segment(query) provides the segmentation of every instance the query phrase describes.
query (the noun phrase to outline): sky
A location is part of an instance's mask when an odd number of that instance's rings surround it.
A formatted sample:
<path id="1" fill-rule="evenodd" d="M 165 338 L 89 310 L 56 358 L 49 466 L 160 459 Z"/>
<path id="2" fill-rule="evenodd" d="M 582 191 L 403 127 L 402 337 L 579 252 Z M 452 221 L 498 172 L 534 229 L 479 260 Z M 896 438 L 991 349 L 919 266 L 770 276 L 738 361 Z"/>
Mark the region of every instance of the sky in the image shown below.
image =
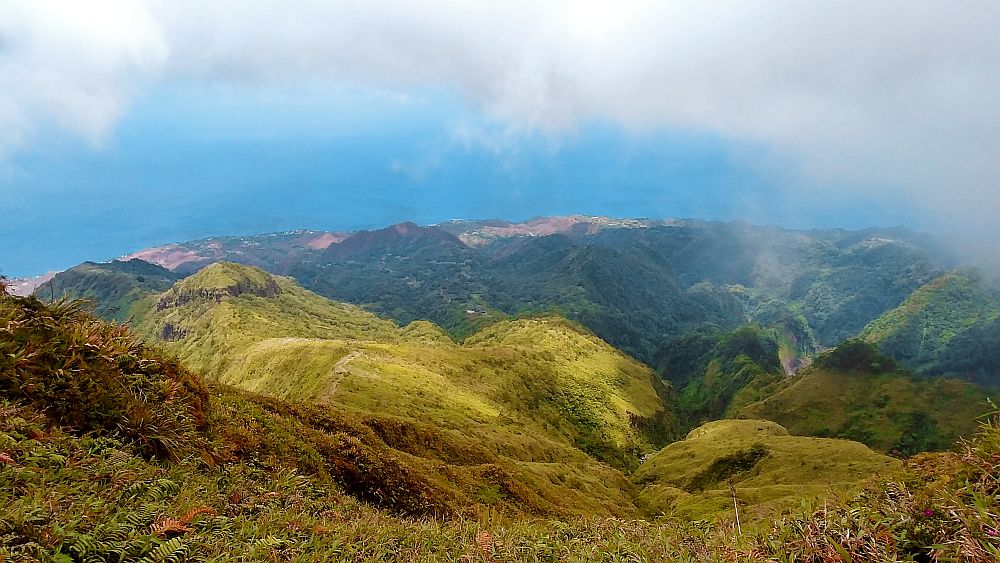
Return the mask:
<path id="1" fill-rule="evenodd" d="M 522 218 L 571 213 L 642 217 L 694 217 L 807 227 L 902 226 L 1000 242 L 1000 41 L 1000 2 L 984 1 L 635 1 L 386 1 L 0 0 L 0 274 L 30 275 L 174 241 L 302 228 L 344 230 L 382 226 L 405 220 L 432 223 L 454 218 Z"/>

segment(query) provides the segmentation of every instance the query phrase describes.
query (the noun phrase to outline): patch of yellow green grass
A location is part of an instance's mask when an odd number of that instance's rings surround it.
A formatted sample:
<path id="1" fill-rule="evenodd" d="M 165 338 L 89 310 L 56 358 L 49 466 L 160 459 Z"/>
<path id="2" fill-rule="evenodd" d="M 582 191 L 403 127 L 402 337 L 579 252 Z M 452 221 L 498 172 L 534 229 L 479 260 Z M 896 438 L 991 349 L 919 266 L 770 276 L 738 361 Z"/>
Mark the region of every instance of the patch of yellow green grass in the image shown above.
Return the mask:
<path id="1" fill-rule="evenodd" d="M 141 316 L 137 327 L 146 338 L 160 340 L 163 347 L 211 377 L 241 388 L 285 399 L 317 402 L 362 413 L 391 414 L 473 434 L 497 450 L 529 462 L 551 460 L 552 443 L 560 444 L 560 457 L 578 449 L 619 467 L 635 466 L 638 454 L 652 450 L 669 440 L 676 426 L 654 386 L 655 376 L 650 370 L 574 324 L 556 317 L 530 318 L 498 323 L 458 344 L 432 323 L 419 320 L 402 329 L 357 307 L 333 302 L 302 289 L 286 278 L 271 277 L 279 293 L 200 294 L 196 288 L 235 283 L 269 285 L 254 268 L 229 264 L 213 269 L 207 268 L 164 294 Z M 246 271 L 246 281 L 239 281 L 240 271 Z M 192 296 L 178 301 L 179 293 Z"/>
<path id="2" fill-rule="evenodd" d="M 461 348 L 453 347 L 449 350 L 428 349 L 422 346 L 383 344 L 371 343 L 358 348 L 357 355 L 343 366 L 344 373 L 334 392 L 328 394 L 328 400 L 348 407 L 424 419 L 440 423 L 444 427 L 458 427 L 468 422 L 493 423 L 501 412 L 499 404 L 462 385 L 460 380 L 449 378 L 444 370 L 434 369 L 439 361 L 455 361 L 448 356 L 461 354 Z"/>
<path id="3" fill-rule="evenodd" d="M 0 557 L 13 561 L 148 560 L 227 561 L 231 560 L 346 561 L 681 561 L 993 561 L 1000 552 L 997 534 L 995 457 L 997 450 L 996 425 L 991 426 L 961 454 L 935 454 L 918 457 L 890 479 L 873 481 L 859 494 L 822 503 L 808 503 L 785 518 L 749 523 L 742 512 L 740 529 L 730 517 L 716 522 L 670 517 L 647 520 L 630 516 L 608 517 L 599 504 L 589 505 L 590 515 L 535 518 L 488 508 L 505 502 L 502 487 L 485 481 L 475 491 L 487 507 L 478 513 L 445 519 L 403 517 L 348 495 L 320 474 L 290 466 L 296 458 L 265 455 L 265 448 L 247 449 L 220 468 L 213 468 L 194 458 L 166 464 L 145 460 L 116 438 L 91 434 L 77 437 L 47 423 L 33 410 L 0 400 L 0 447 L 10 460 L 0 467 Z M 217 418 L 222 439 L 241 424 L 265 422 L 257 413 L 248 419 L 223 404 Z M 550 474 L 552 481 L 582 479 L 575 489 L 615 484 L 601 477 L 567 472 Z M 280 418 L 253 434 L 262 446 L 286 439 Z M 561 496 L 560 500 L 573 504 L 573 497 Z"/>
<path id="4" fill-rule="evenodd" d="M 252 345 L 236 358 L 218 378 L 221 382 L 237 386 L 250 391 L 264 393 L 290 400 L 305 400 L 312 399 L 332 388 L 343 375 L 337 365 L 352 353 L 353 347 L 345 341 L 288 337 L 263 340 Z"/>
<path id="5" fill-rule="evenodd" d="M 632 418 L 653 419 L 665 414 L 663 403 L 652 384 L 653 375 L 647 367 L 611 347 L 595 336 L 583 332 L 570 322 L 555 316 L 502 322 L 494 324 L 466 340 L 465 346 L 488 356 L 497 349 L 515 350 L 514 357 L 508 357 L 511 370 L 522 374 L 522 383 L 532 384 L 531 379 L 547 378 L 550 383 L 549 398 L 564 415 L 590 427 L 597 428 L 621 448 L 636 443 L 638 436 L 629 422 Z M 525 365 L 530 358 L 540 365 L 535 370 Z"/>
<path id="6" fill-rule="evenodd" d="M 225 262 L 218 262 L 207 266 L 194 275 L 188 277 L 177 282 L 172 289 L 172 293 L 180 293 L 219 290 L 224 290 L 231 287 L 244 286 L 250 288 L 259 288 L 268 286 L 273 283 L 273 276 L 258 268 Z"/>
<path id="7" fill-rule="evenodd" d="M 818 498 L 849 489 L 874 474 L 891 473 L 899 467 L 899 461 L 875 452 L 862 444 L 846 440 L 792 436 L 780 425 L 766 420 L 723 420 L 708 423 L 692 431 L 685 439 L 666 446 L 643 463 L 632 476 L 633 481 L 643 487 L 638 499 L 652 512 L 660 512 L 678 517 L 697 519 L 732 514 L 734 510 L 733 489 L 741 511 L 747 519 L 759 518 L 797 506 L 804 499 Z"/>
<path id="8" fill-rule="evenodd" d="M 783 382 L 770 396 L 729 413 L 732 417 L 774 420 L 798 435 L 843 437 L 860 441 L 880 451 L 907 454 L 950 447 L 959 436 L 971 433 L 975 428 L 975 417 L 987 409 L 985 393 L 975 386 L 959 380 L 911 378 L 894 372 L 877 374 L 867 372 L 819 367 L 808 367 Z"/>
<path id="9" fill-rule="evenodd" d="M 447 332 L 430 321 L 422 320 L 416 320 L 407 324 L 403 329 L 402 336 L 406 341 L 416 342 L 435 343 L 450 344 L 454 342 Z"/>
<path id="10" fill-rule="evenodd" d="M 163 345 L 193 368 L 217 377 L 226 372 L 230 365 L 253 345 L 270 338 L 344 339 L 394 341 L 400 337 L 399 329 L 394 323 L 382 319 L 356 306 L 331 301 L 301 288 L 289 279 L 271 275 L 252 267 L 218 263 L 186 278 L 158 298 L 143 302 L 148 308 L 137 313 L 134 326 L 137 333 L 148 340 L 162 340 L 167 326 L 177 335 Z M 260 276 L 267 276 L 280 290 L 279 294 L 267 297 L 246 293 L 236 296 L 195 298 L 178 305 L 160 308 L 159 302 L 185 292 L 197 292 L 196 288 L 216 289 L 219 283 L 228 283 L 237 279 L 235 271 L 244 272 L 247 283 L 261 283 Z"/>

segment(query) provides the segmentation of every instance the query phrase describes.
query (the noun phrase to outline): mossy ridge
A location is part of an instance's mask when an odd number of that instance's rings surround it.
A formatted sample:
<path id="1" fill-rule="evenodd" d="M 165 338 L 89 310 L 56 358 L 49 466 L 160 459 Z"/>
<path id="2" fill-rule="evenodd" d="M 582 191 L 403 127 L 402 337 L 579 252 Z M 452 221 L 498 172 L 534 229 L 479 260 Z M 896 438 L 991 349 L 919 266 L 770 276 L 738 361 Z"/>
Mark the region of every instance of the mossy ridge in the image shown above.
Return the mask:
<path id="1" fill-rule="evenodd" d="M 526 452 L 511 445 L 538 442 L 538 435 L 566 444 L 579 442 L 581 430 L 598 433 L 598 443 L 620 452 L 616 461 L 625 464 L 625 454 L 633 455 L 650 446 L 633 422 L 668 414 L 650 403 L 648 395 L 637 395 L 647 403 L 635 406 L 630 398 L 641 381 L 648 382 L 652 374 L 634 362 L 627 366 L 629 378 L 623 390 L 602 383 L 609 370 L 618 368 L 616 362 L 595 367 L 569 363 L 564 374 L 550 367 L 556 360 L 549 352 L 495 345 L 462 346 L 444 343 L 389 343 L 285 338 L 265 340 L 250 347 L 221 377 L 223 381 L 288 399 L 313 400 L 360 412 L 390 413 L 473 433 L 499 451 Z M 548 454 L 540 456 L 534 450 L 548 451 L 549 445 L 528 446 L 528 460 L 550 459 Z M 600 408 L 580 404 L 581 398 Z M 566 404 L 574 405 L 577 410 L 566 410 Z"/>
<path id="2" fill-rule="evenodd" d="M 238 554 L 248 559 L 432 561 L 476 559 L 570 561 L 668 560 L 673 561 L 739 560 L 990 561 L 1000 555 L 997 457 L 1000 453 L 1000 420 L 985 419 L 978 433 L 951 454 L 923 454 L 906 462 L 902 472 L 872 480 L 861 492 L 797 508 L 785 518 L 763 522 L 752 513 L 771 499 L 782 499 L 781 484 L 740 490 L 742 530 L 719 507 L 729 507 L 728 491 L 716 490 L 689 505 L 698 514 L 715 513 L 719 522 L 672 517 L 654 520 L 603 516 L 615 499 L 601 492 L 618 486 L 614 471 L 593 473 L 593 463 L 568 471 L 553 463 L 532 470 L 531 476 L 548 475 L 548 480 L 517 488 L 516 469 L 494 468 L 488 451 L 475 449 L 476 442 L 419 436 L 441 430 L 374 414 L 365 419 L 317 405 L 294 405 L 217 385 L 210 389 L 201 437 L 207 442 L 206 455 L 187 457 L 175 463 L 145 459 L 142 442 L 99 429 L 82 435 L 39 411 L 59 395 L 40 396 L 38 406 L 13 403 L 5 390 L 0 403 L 0 557 L 17 561 L 223 560 Z M 357 458 L 336 457 L 350 449 L 331 447 L 347 443 L 369 449 L 364 459 L 385 463 L 366 475 L 371 504 L 345 494 L 345 469 L 336 460 L 353 463 Z M 781 438 L 781 427 L 764 421 L 747 426 L 725 421 L 692 433 L 692 439 L 713 442 Z M 37 323 L 7 323 L 0 339 L 4 346 L 33 341 L 52 342 Z M 389 446 L 432 447 L 436 458 L 460 471 L 442 477 L 441 464 L 404 466 L 409 454 Z M 40 373 L 58 369 L 58 355 L 13 358 L 16 368 Z M 466 517 L 414 519 L 399 513 L 454 506 Z M 34 302 L 46 324 L 60 316 L 56 331 L 87 320 L 79 315 L 54 315 L 49 306 Z M 558 499 L 554 506 L 573 509 L 542 519 L 525 516 L 546 498 Z M 156 378 L 138 381 L 136 390 L 147 396 Z M 114 386 L 95 386 L 94 396 L 117 392 Z M 795 485 L 798 495 L 811 496 L 812 487 Z M 141 351 L 141 361 L 160 362 Z M 462 505 L 462 497 L 475 499 L 475 505 Z M 667 495 L 669 485 L 654 485 Z"/>
<path id="3" fill-rule="evenodd" d="M 773 394 L 730 413 L 732 417 L 774 420 L 798 435 L 838 437 L 860 441 L 880 451 L 903 456 L 923 451 L 941 450 L 950 447 L 959 436 L 968 435 L 975 429 L 975 417 L 986 408 L 986 394 L 976 386 L 959 380 L 914 378 L 893 369 L 891 360 L 878 356 L 869 345 L 859 341 L 853 341 L 820 357 L 814 366 L 802 370 L 794 376 L 783 380 Z"/>
<path id="4" fill-rule="evenodd" d="M 402 336 L 404 340 L 417 342 L 450 344 L 454 342 L 450 335 L 440 327 L 429 321 L 423 320 L 415 320 L 403 327 Z"/>
<path id="5" fill-rule="evenodd" d="M 263 297 L 252 294 L 226 295 L 217 302 L 214 298 L 187 302 L 183 306 L 159 309 L 147 300 L 147 309 L 136 314 L 135 328 L 138 334 L 148 340 L 163 340 L 168 326 L 175 332 L 197 334 L 194 338 L 179 338 L 164 345 L 194 369 L 217 376 L 226 372 L 233 360 L 255 343 L 271 338 L 344 339 L 395 341 L 400 338 L 399 328 L 390 321 L 385 321 L 357 306 L 333 302 L 300 288 L 291 280 L 268 274 L 250 267 L 219 263 L 203 269 L 222 268 L 244 270 L 256 275 L 266 275 L 281 291 L 272 297 Z M 231 281 L 232 277 L 227 275 L 223 282 Z M 156 299 L 163 299 L 169 292 Z"/>
<path id="6" fill-rule="evenodd" d="M 918 288 L 900 306 L 887 312 L 870 323 L 860 335 L 867 341 L 877 345 L 880 351 L 919 375 L 934 376 L 957 376 L 993 387 L 1000 386 L 996 376 L 996 355 L 991 353 L 992 341 L 990 334 L 1000 322 L 1000 293 L 985 277 L 973 270 L 958 270 L 944 275 Z"/>
<path id="7" fill-rule="evenodd" d="M 176 294 L 223 291 L 233 288 L 246 288 L 246 290 L 262 290 L 275 287 L 275 277 L 259 268 L 227 262 L 218 262 L 209 265 L 195 273 L 181 280 L 174 285 L 169 294 Z"/>
<path id="8" fill-rule="evenodd" d="M 336 384 L 336 378 L 340 375 L 337 369 L 338 364 L 352 353 L 353 348 L 350 343 L 338 340 L 315 339 L 287 337 L 264 340 L 249 347 L 218 377 L 219 381 L 258 393 L 266 393 L 289 400 L 304 400 L 313 399 Z"/>
<path id="9" fill-rule="evenodd" d="M 763 518 L 777 510 L 785 510 L 797 506 L 802 499 L 827 496 L 833 491 L 847 491 L 873 474 L 889 474 L 899 467 L 899 462 L 887 456 L 874 452 L 862 444 L 845 440 L 792 436 L 781 425 L 765 420 L 723 420 L 709 423 L 693 430 L 684 440 L 668 445 L 645 461 L 632 476 L 633 482 L 643 487 L 638 499 L 650 510 L 687 518 L 713 517 L 732 510 L 734 500 L 729 487 L 734 485 L 738 501 L 748 518 Z"/>
<path id="10" fill-rule="evenodd" d="M 547 316 L 500 322 L 467 339 L 464 347 L 480 354 L 505 361 L 490 370 L 494 373 L 514 372 L 520 381 L 500 386 L 492 393 L 516 404 L 525 403 L 522 409 L 528 414 L 543 403 L 553 404 L 563 418 L 568 418 L 578 426 L 595 431 L 610 438 L 612 445 L 619 448 L 647 447 L 670 436 L 641 436 L 637 428 L 638 421 L 652 421 L 660 418 L 668 430 L 675 431 L 675 424 L 653 385 L 654 374 L 646 367 L 611 347 L 589 332 L 581 332 L 577 325 L 559 317 Z M 510 391 L 524 386 L 528 390 L 522 397 Z M 496 352 L 504 349 L 508 351 L 501 355 Z"/>
<path id="11" fill-rule="evenodd" d="M 512 451 L 507 442 L 511 434 L 535 435 L 580 448 L 601 460 L 625 469 L 637 465 L 637 456 L 669 441 L 677 427 L 653 384 L 655 376 L 641 364 L 614 349 L 578 325 L 556 317 L 531 317 L 497 323 L 466 339 L 462 345 L 452 341 L 431 323 L 419 322 L 402 329 L 354 306 L 335 303 L 302 289 L 289 279 L 273 277 L 281 292 L 267 297 L 249 293 L 183 302 L 180 306 L 152 309 L 143 314 L 137 327 L 148 338 L 164 339 L 165 327 L 180 337 L 166 338 L 162 346 L 220 381 L 286 399 L 319 401 L 352 410 L 390 413 L 451 428 L 475 428 L 478 435 L 499 450 Z M 215 281 L 217 268 L 225 275 L 219 283 L 231 283 L 242 270 L 253 276 L 268 275 L 245 266 L 216 264 L 184 281 L 190 286 L 203 273 Z M 527 450 L 549 449 L 544 444 Z M 534 454 L 524 461 L 540 461 Z"/>

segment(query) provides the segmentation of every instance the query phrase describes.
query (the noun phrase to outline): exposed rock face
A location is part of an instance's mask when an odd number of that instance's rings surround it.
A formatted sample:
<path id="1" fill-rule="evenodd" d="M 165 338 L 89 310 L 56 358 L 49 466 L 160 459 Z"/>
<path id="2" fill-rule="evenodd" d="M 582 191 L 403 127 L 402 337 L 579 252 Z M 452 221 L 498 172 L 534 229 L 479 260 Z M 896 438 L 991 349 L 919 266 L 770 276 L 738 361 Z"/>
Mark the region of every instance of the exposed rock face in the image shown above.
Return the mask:
<path id="1" fill-rule="evenodd" d="M 183 305 L 190 302 L 198 300 L 221 302 L 224 297 L 237 297 L 243 295 L 253 295 L 266 298 L 273 298 L 281 293 L 281 288 L 272 278 L 268 277 L 264 281 L 239 280 L 235 283 L 224 287 L 206 288 L 200 288 L 188 290 L 180 290 L 175 289 L 162 296 L 155 306 L 158 311 Z"/>
<path id="2" fill-rule="evenodd" d="M 183 337 L 187 335 L 188 331 L 180 327 L 176 326 L 169 322 L 164 324 L 160 336 L 165 341 L 174 341 L 182 339 Z"/>

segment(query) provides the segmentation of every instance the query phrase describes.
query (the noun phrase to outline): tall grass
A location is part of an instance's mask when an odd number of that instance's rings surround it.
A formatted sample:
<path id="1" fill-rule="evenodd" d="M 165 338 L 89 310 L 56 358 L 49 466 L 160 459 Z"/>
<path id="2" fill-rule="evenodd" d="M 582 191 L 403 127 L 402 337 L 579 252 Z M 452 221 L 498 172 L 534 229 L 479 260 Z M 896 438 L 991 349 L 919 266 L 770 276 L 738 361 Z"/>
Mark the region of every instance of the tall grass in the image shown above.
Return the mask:
<path id="1" fill-rule="evenodd" d="M 199 377 L 174 361 L 168 360 L 147 349 L 133 338 L 125 327 L 96 320 L 81 309 L 78 302 L 65 300 L 46 304 L 33 297 L 14 297 L 5 293 L 0 296 L 0 394 L 41 408 L 52 422 L 80 433 L 100 431 L 116 434 L 137 445 L 145 456 L 178 460 L 198 447 L 197 429 L 204 424 L 207 393 Z"/>

